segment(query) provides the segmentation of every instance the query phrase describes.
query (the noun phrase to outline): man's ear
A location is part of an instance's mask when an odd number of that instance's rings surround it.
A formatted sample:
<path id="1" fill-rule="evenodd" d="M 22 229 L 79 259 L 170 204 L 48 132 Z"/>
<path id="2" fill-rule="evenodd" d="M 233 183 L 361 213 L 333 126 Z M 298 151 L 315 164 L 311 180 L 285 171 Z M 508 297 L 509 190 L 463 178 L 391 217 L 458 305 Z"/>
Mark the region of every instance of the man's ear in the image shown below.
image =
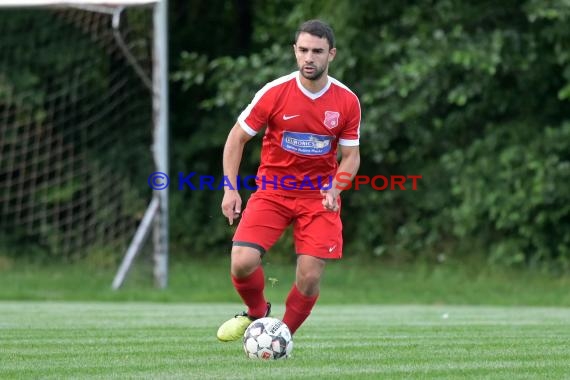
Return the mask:
<path id="1" fill-rule="evenodd" d="M 329 62 L 333 61 L 336 55 L 337 50 L 335 49 L 337 48 L 333 48 L 329 50 L 329 54 L 328 61 Z"/>

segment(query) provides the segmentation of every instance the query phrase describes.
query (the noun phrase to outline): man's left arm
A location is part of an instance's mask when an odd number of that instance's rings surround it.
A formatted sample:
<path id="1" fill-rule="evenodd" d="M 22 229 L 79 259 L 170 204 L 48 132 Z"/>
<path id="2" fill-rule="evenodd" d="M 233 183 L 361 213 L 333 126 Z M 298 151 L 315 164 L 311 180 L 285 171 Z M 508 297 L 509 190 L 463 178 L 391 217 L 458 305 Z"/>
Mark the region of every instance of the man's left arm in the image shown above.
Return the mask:
<path id="1" fill-rule="evenodd" d="M 321 190 L 321 194 L 323 195 L 323 206 L 330 211 L 338 211 L 339 207 L 338 201 L 338 197 L 343 189 L 347 188 L 349 183 L 350 183 L 358 171 L 360 164 L 360 159 L 359 146 L 347 146 L 339 145 L 341 154 L 341 161 L 340 163 L 332 184 L 327 190 Z"/>

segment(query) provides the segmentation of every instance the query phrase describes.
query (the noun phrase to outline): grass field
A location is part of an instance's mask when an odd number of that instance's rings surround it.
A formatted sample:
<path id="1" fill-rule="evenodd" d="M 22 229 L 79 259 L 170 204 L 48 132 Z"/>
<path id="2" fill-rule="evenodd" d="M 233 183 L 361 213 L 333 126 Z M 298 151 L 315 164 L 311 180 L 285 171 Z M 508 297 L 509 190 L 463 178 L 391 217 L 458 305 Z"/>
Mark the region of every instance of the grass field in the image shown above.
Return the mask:
<path id="1" fill-rule="evenodd" d="M 443 379 L 472 378 L 499 379 L 570 379 L 570 275 L 554 276 L 540 271 L 521 271 L 462 263 L 395 265 L 379 261 L 362 262 L 347 260 L 329 265 L 323 279 L 321 297 L 312 315 L 294 337 L 293 357 L 285 361 L 262 362 L 246 359 L 239 342 L 220 343 L 214 337 L 220 323 L 243 309 L 229 279 L 227 258 L 171 263 L 169 287 L 162 290 L 153 288 L 150 266 L 139 260 L 120 292 L 110 288 L 116 266 L 85 261 L 70 264 L 16 260 L 0 256 L 0 379 L 165 379 Z M 274 316 L 282 317 L 284 300 L 293 280 L 294 266 L 268 259 L 265 266 L 267 298 L 273 303 Z"/>
<path id="2" fill-rule="evenodd" d="M 318 305 L 307 322 L 296 334 L 292 359 L 273 362 L 254 361 L 245 357 L 240 342 L 221 343 L 214 338 L 219 322 L 242 308 L 237 304 L 218 304 L 70 302 L 1 301 L 0 307 L 0 379 L 118 378 L 241 379 L 377 379 L 381 378 L 430 379 L 491 378 L 561 379 L 570 377 L 570 309 L 550 307 L 419 306 L 335 305 Z M 276 304 L 274 316 L 279 317 L 284 310 Z"/>
<path id="3" fill-rule="evenodd" d="M 487 266 L 481 263 L 457 263 L 447 262 L 436 265 L 395 265 L 377 261 L 360 262 L 356 260 L 344 259 L 339 262 L 331 262 L 327 266 L 322 283 L 319 304 L 345 304 L 349 299 L 352 304 L 429 304 L 520 306 L 539 306 L 570 307 L 570 274 L 563 276 L 555 276 L 536 271 L 520 271 L 504 268 Z M 28 263 L 22 260 L 3 260 L 0 255 L 0 300 L 99 301 L 122 301 L 197 303 L 216 303 L 238 302 L 238 298 L 232 286 L 229 276 L 229 260 L 221 258 L 209 260 L 178 261 L 173 256 L 169 271 L 169 284 L 167 289 L 161 290 L 153 287 L 151 268 L 147 263 L 137 262 L 120 291 L 112 291 L 111 285 L 117 266 L 100 267 L 84 262 L 69 264 L 54 263 Z M 269 258 L 265 261 L 266 290 L 269 300 L 276 303 L 284 300 L 294 279 L 294 267 L 290 264 L 278 263 Z"/>

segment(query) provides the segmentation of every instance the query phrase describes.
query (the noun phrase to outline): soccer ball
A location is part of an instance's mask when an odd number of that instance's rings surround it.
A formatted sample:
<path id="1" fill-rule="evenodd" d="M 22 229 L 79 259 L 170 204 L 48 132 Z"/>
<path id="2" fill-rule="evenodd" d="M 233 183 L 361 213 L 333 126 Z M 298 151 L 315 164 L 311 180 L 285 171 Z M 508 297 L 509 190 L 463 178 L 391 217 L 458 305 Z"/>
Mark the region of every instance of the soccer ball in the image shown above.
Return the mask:
<path id="1" fill-rule="evenodd" d="M 243 341 L 243 346 L 246 354 L 249 358 L 266 360 L 277 359 L 283 359 L 290 356 L 293 348 L 293 342 L 289 328 L 279 319 L 269 317 L 265 317 L 254 321 L 249 325 L 244 334 Z"/>

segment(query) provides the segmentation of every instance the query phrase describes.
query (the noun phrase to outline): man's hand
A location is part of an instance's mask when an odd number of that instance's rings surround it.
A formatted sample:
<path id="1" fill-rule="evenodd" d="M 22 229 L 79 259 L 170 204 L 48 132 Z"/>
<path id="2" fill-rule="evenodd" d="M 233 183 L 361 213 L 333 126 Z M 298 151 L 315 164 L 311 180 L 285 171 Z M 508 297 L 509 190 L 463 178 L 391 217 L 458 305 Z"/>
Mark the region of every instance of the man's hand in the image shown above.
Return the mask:
<path id="1" fill-rule="evenodd" d="M 339 198 L 340 190 L 336 186 L 326 189 L 329 186 L 326 184 L 323 189 L 320 190 L 320 192 L 323 197 L 322 203 L 325 209 L 330 211 L 337 212 L 339 209 L 338 196 Z"/>
<path id="2" fill-rule="evenodd" d="M 233 221 L 239 217 L 241 212 L 242 201 L 240 196 L 237 190 L 226 190 L 224 194 L 221 207 L 222 208 L 222 212 L 228 219 L 229 225 L 233 225 Z"/>

